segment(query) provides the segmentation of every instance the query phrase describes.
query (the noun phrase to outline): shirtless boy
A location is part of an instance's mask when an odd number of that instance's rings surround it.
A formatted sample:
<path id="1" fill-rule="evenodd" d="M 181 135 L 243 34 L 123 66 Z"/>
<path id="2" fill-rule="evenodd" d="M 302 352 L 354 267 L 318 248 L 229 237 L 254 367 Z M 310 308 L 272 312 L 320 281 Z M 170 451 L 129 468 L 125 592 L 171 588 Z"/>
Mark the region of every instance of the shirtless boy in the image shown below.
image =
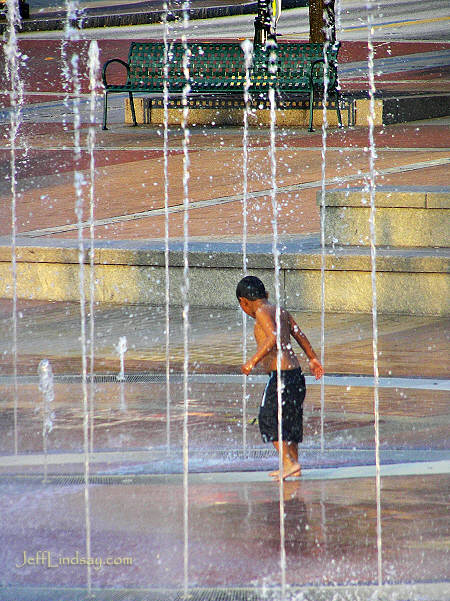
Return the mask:
<path id="1" fill-rule="evenodd" d="M 247 276 L 240 281 L 236 290 L 236 296 L 243 311 L 255 320 L 254 333 L 257 345 L 257 352 L 242 366 L 241 371 L 247 376 L 259 362 L 265 371 L 270 376 L 264 392 L 259 412 L 259 426 L 263 442 L 272 442 L 282 458 L 282 478 L 297 477 L 302 473 L 298 460 L 298 444 L 303 439 L 303 401 L 306 393 L 305 380 L 298 360 L 289 341 L 291 336 L 296 340 L 309 359 L 309 366 L 316 379 L 320 379 L 325 372 L 309 342 L 289 312 L 281 308 L 280 315 L 281 366 L 282 402 L 282 439 L 281 448 L 278 439 L 277 351 L 276 306 L 268 302 L 268 295 L 261 280 L 253 276 Z M 276 479 L 280 478 L 279 469 L 269 474 Z"/>

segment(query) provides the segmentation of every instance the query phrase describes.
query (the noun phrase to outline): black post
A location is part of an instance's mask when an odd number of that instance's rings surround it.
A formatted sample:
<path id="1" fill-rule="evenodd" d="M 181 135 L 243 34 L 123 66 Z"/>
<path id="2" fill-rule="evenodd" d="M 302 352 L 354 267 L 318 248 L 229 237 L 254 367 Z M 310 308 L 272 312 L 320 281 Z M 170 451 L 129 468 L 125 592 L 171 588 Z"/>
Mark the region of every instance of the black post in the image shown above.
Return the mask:
<path id="1" fill-rule="evenodd" d="M 324 9 L 323 0 L 309 0 L 309 13 L 310 35 L 310 42 L 315 43 L 324 43 L 323 20 L 323 11 Z"/>
<path id="2" fill-rule="evenodd" d="M 254 22 L 255 31 L 254 36 L 254 46 L 258 45 L 263 46 L 271 35 L 271 9 L 270 0 L 258 0 L 258 8 L 257 15 Z"/>

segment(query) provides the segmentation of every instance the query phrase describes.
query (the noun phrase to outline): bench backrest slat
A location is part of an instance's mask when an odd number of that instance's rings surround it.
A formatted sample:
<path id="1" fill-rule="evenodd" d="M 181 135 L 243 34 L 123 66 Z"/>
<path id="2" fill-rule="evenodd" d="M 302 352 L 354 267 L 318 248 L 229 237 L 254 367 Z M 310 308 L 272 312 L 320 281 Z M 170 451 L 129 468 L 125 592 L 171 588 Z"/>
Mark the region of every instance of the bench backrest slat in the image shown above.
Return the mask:
<path id="1" fill-rule="evenodd" d="M 310 43 L 280 43 L 274 48 L 257 48 L 254 53 L 252 66 L 250 72 L 252 87 L 260 88 L 269 85 L 270 80 L 274 81 L 274 70 L 278 85 L 284 87 L 308 81 L 312 60 L 323 59 L 323 45 Z M 224 84 L 243 88 L 246 74 L 244 53 L 239 43 L 192 42 L 188 44 L 189 54 L 188 65 L 191 83 L 195 87 L 196 83 L 206 88 L 209 82 L 211 87 Z M 167 54 L 168 85 L 170 90 L 182 89 L 185 82 L 184 62 L 185 46 L 180 42 L 169 43 L 166 50 L 162 42 L 133 42 L 130 47 L 128 60 L 129 68 L 128 85 L 133 86 L 141 86 L 162 87 L 164 79 L 164 63 Z M 328 63 L 336 63 L 339 44 L 328 48 Z M 323 66 L 315 71 L 314 82 L 318 85 L 323 85 Z M 329 69 L 329 89 L 336 85 L 336 74 L 334 69 Z"/>

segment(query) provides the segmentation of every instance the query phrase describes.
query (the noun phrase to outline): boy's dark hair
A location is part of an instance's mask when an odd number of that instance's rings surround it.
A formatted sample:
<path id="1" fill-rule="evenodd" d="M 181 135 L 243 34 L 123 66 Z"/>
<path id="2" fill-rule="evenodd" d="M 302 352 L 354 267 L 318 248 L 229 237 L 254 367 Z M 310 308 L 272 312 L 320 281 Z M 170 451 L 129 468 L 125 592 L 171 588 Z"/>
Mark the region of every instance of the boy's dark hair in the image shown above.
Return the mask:
<path id="1" fill-rule="evenodd" d="M 254 276 L 245 276 L 238 284 L 236 290 L 236 295 L 237 299 L 241 298 L 245 298 L 251 301 L 268 297 L 263 283 L 260 279 Z"/>

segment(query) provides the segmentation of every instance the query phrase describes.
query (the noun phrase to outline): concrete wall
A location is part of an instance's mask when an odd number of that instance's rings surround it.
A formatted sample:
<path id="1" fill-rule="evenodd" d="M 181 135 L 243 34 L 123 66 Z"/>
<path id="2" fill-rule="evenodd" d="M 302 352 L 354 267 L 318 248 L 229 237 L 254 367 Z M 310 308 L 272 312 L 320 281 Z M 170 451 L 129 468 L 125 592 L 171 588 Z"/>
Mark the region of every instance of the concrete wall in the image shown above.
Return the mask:
<path id="1" fill-rule="evenodd" d="M 213 98 L 203 102 L 209 103 L 213 106 L 199 108 L 191 107 L 187 116 L 187 125 L 209 125 L 213 123 L 217 125 L 243 125 L 243 107 L 232 108 L 227 106 L 220 106 L 222 99 Z M 153 106 L 151 98 L 137 96 L 134 100 L 136 119 L 139 124 L 150 124 L 161 125 L 164 121 L 164 109 L 159 106 Z M 309 123 L 309 108 L 286 108 L 276 110 L 276 125 L 281 126 L 292 126 L 307 127 Z M 355 125 L 368 126 L 369 101 L 365 99 L 354 100 L 354 106 Z M 249 126 L 269 126 L 271 121 L 270 108 L 260 108 L 249 114 Z M 183 117 L 183 108 L 168 108 L 168 125 L 181 125 Z M 375 116 L 374 125 L 382 125 L 382 101 L 375 100 Z M 333 127 L 338 125 L 336 109 L 330 108 L 327 112 L 327 121 L 329 126 Z M 313 126 L 321 127 L 323 120 L 323 113 L 321 109 L 314 109 Z M 125 123 L 132 124 L 132 120 L 129 99 L 125 98 Z M 342 121 L 344 126 L 349 125 L 349 115 L 347 110 L 342 110 Z"/>
<path id="2" fill-rule="evenodd" d="M 428 254 L 410 256 L 380 251 L 377 261 L 377 284 L 378 310 L 382 313 L 404 313 L 420 315 L 449 315 L 449 288 L 448 261 Z M 94 273 L 95 285 L 95 299 L 100 302 L 160 305 L 165 304 L 165 276 L 164 253 L 160 251 L 146 250 L 106 249 L 96 249 Z M 17 292 L 19 298 L 49 300 L 80 300 L 78 253 L 77 248 L 17 247 Z M 371 262 L 368 248 L 359 252 L 327 254 L 325 258 L 325 308 L 329 311 L 371 312 L 372 308 Z M 191 252 L 189 256 L 189 303 L 194 306 L 215 307 L 236 307 L 235 288 L 242 275 L 242 257 L 240 253 L 213 253 Z M 281 255 L 280 285 L 283 304 L 290 309 L 321 311 L 321 253 L 312 252 Z M 273 258 L 268 253 L 248 254 L 248 272 L 261 278 L 274 299 L 274 279 Z M 182 252 L 173 252 L 170 256 L 170 299 L 172 305 L 182 305 L 183 265 Z M 0 247 L 0 297 L 11 298 L 13 293 L 10 247 Z M 85 296 L 89 299 L 90 267 L 85 264 Z"/>
<path id="3" fill-rule="evenodd" d="M 450 242 L 450 210 L 450 191 L 445 188 L 427 189 L 410 186 L 398 188 L 383 187 L 377 188 L 374 199 L 376 208 L 375 221 L 376 243 L 381 246 L 408 247 L 448 247 Z M 370 196 L 368 190 L 360 188 L 350 188 L 346 190 L 327 191 L 325 201 L 325 238 L 327 244 L 352 245 L 370 245 L 369 223 L 370 209 Z"/>

